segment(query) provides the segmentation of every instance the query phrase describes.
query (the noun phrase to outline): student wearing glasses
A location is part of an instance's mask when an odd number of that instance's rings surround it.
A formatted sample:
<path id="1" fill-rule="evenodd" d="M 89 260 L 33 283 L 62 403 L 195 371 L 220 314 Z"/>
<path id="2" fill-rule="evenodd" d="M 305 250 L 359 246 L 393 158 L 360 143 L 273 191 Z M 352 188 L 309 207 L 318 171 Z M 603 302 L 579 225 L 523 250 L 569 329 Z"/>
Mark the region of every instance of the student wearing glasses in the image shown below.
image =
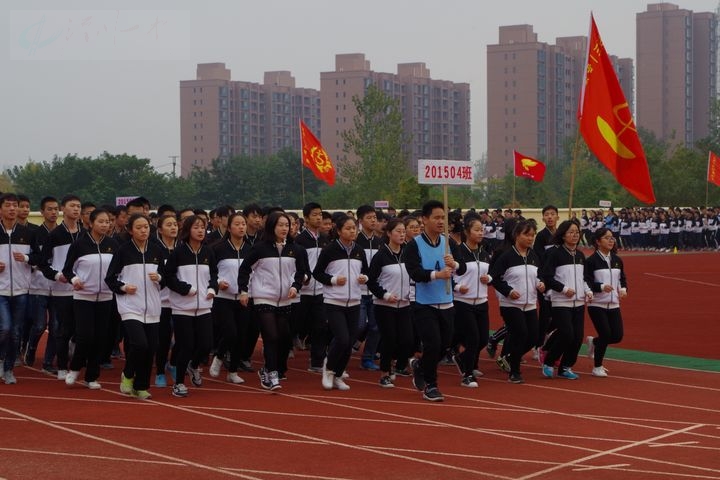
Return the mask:
<path id="1" fill-rule="evenodd" d="M 602 364 L 609 344 L 619 343 L 623 337 L 623 323 L 620 308 L 620 300 L 627 296 L 627 284 L 622 260 L 615 252 L 615 239 L 611 231 L 606 228 L 600 228 L 595 233 L 593 240 L 596 251 L 585 260 L 585 280 L 594 293 L 594 297 L 588 308 L 589 315 L 598 335 L 597 337 L 587 336 L 588 356 L 594 359 L 594 367 L 591 375 L 598 377 L 607 377 L 607 371 Z"/>

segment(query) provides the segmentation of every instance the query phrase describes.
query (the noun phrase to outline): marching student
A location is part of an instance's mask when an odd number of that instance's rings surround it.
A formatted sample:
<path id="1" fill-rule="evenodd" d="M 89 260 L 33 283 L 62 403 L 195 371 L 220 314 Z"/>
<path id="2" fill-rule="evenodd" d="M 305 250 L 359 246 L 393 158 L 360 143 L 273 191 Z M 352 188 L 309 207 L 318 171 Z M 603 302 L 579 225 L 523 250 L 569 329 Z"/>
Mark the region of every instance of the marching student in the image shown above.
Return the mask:
<path id="1" fill-rule="evenodd" d="M 520 368 L 522 356 L 530 350 L 536 341 L 538 333 L 537 306 L 537 294 L 545 292 L 545 285 L 538 277 L 540 260 L 532 247 L 537 232 L 535 222 L 521 221 L 515 225 L 512 236 L 514 244 L 494 259 L 490 267 L 490 275 L 500 303 L 500 312 L 505 324 L 507 332 L 503 347 L 503 351 L 509 367 L 508 381 L 515 384 L 524 383 Z"/>
<path id="2" fill-rule="evenodd" d="M 32 239 L 32 232 L 26 227 L 17 222 L 18 198 L 15 194 L 7 193 L 0 196 L 0 220 L 2 227 L 0 234 L 0 308 L 0 357 L 4 356 L 4 364 L 0 362 L 0 373 L 5 384 L 17 384 L 13 371 L 20 345 L 22 326 L 26 316 L 29 294 L 31 271 L 30 263 L 32 254 L 34 264 L 37 260 L 31 251 Z"/>
<path id="3" fill-rule="evenodd" d="M 224 238 L 212 246 L 218 266 L 218 293 L 213 303 L 212 312 L 213 318 L 220 329 L 217 351 L 209 369 L 210 376 L 217 378 L 220 373 L 226 353 L 230 354 L 228 368 L 227 381 L 234 384 L 241 384 L 245 382 L 237 373 L 239 363 L 241 359 L 241 350 L 243 342 L 243 334 L 247 329 L 247 325 L 250 321 L 250 312 L 248 307 L 241 305 L 238 284 L 239 269 L 250 250 L 250 246 L 245 240 L 246 228 L 247 224 L 244 215 L 238 211 L 226 217 L 227 225 L 222 227 L 225 231 Z"/>
<path id="4" fill-rule="evenodd" d="M 445 208 L 442 202 L 431 200 L 423 205 L 421 217 L 424 225 L 424 231 L 408 243 L 404 251 L 404 258 L 407 272 L 415 283 L 415 302 L 412 312 L 414 325 L 417 329 L 422 343 L 422 356 L 420 360 L 413 360 L 411 366 L 413 370 L 413 385 L 422 392 L 425 400 L 436 402 L 445 400 L 437 385 L 437 365 L 442 355 L 450 345 L 452 338 L 454 309 L 452 292 L 449 286 L 454 270 L 459 266 L 450 253 L 446 254 L 446 239 L 442 234 L 444 230 Z"/>
<path id="5" fill-rule="evenodd" d="M 597 337 L 587 336 L 588 356 L 594 359 L 594 367 L 591 372 L 594 377 L 608 377 L 607 369 L 602 365 L 608 345 L 618 343 L 623 339 L 623 323 L 620 308 L 620 300 L 627 296 L 627 283 L 622 260 L 615 252 L 615 238 L 607 228 L 601 228 L 596 231 L 593 241 L 596 251 L 585 260 L 584 276 L 586 282 L 595 294 L 592 301 L 588 306 L 588 313 L 598 334 Z"/>
<path id="6" fill-rule="evenodd" d="M 75 320 L 75 347 L 65 380 L 66 385 L 72 386 L 79 376 L 81 368 L 85 368 L 85 381 L 89 389 L 99 389 L 100 361 L 101 350 L 107 338 L 112 307 L 112 292 L 104 281 L 111 261 L 118 248 L 118 243 L 108 235 L 111 227 L 109 215 L 104 209 L 95 208 L 88 215 L 88 230 L 81 233 L 78 239 L 69 247 L 62 274 L 73 287 L 73 312 Z"/>
<path id="7" fill-rule="evenodd" d="M 264 367 L 258 372 L 262 388 L 273 391 L 282 388 L 279 381 L 287 370 L 287 360 L 290 344 L 290 334 L 289 319 L 292 300 L 298 296 L 305 274 L 306 255 L 303 248 L 287 241 L 291 223 L 288 215 L 280 210 L 269 214 L 265 222 L 262 240 L 257 241 L 239 268 L 238 281 L 238 288 L 240 292 L 240 302 L 244 307 L 248 307 L 250 296 L 253 300 L 253 306 L 263 340 Z"/>
<path id="8" fill-rule="evenodd" d="M 158 342 L 158 335 L 161 311 L 161 298 L 160 294 L 164 263 L 163 251 L 157 242 L 150 241 L 150 220 L 142 214 L 135 213 L 128 219 L 127 228 L 130 234 L 130 241 L 121 245 L 111 260 L 105 279 L 106 283 L 115 294 L 117 307 L 123 325 L 126 362 L 121 376 L 120 391 L 140 399 L 151 399 L 149 391 L 151 370 Z"/>
<path id="9" fill-rule="evenodd" d="M 356 347 L 364 340 L 363 350 L 361 356 L 361 369 L 376 371 L 380 368 L 375 363 L 375 357 L 380 341 L 380 333 L 374 311 L 373 295 L 364 284 L 360 289 L 363 293 L 359 315 L 359 322 L 357 330 L 357 337 L 353 339 Z M 381 237 L 375 235 L 379 224 L 377 211 L 371 205 L 363 205 L 357 208 L 357 218 L 360 228 L 356 240 L 357 244 L 364 250 L 366 257 L 366 263 L 369 265 L 373 257 L 382 243 Z"/>
<path id="10" fill-rule="evenodd" d="M 465 241 L 454 250 L 454 257 L 461 266 L 454 276 L 455 290 L 454 302 L 456 311 L 454 326 L 464 350 L 462 353 L 455 355 L 455 361 L 462 376 L 461 386 L 474 388 L 478 386 L 475 372 L 479 372 L 478 367 L 478 359 L 481 346 L 487 345 L 489 334 L 488 294 L 488 285 L 492 279 L 488 274 L 490 256 L 483 246 L 484 229 L 481 218 L 475 214 L 470 214 L 464 218 Z"/>
<path id="11" fill-rule="evenodd" d="M 329 339 L 329 333 L 323 300 L 323 285 L 316 280 L 312 275 L 321 251 L 330 243 L 328 236 L 322 233 L 322 208 L 320 204 L 311 201 L 303 207 L 303 215 L 305 228 L 295 237 L 295 242 L 306 250 L 308 261 L 308 270 L 310 276 L 300 290 L 301 299 L 298 314 L 298 328 L 300 340 L 304 340 L 304 334 L 309 332 L 310 346 L 310 364 L 308 370 L 317 373 L 322 373 L 323 364 L 326 356 Z"/>
<path id="12" fill-rule="evenodd" d="M 169 299 L 171 304 L 176 346 L 176 370 L 172 394 L 177 397 L 186 397 L 189 392 L 184 383 L 186 372 L 190 377 L 194 386 L 202 387 L 202 379 L 199 369 L 200 362 L 207 357 L 212 346 L 212 327 L 211 308 L 217 289 L 217 265 L 213 252 L 204 242 L 206 234 L 206 222 L 200 216 L 192 215 L 184 220 L 179 236 L 180 241 L 167 260 L 165 271 L 166 283 L 170 289 Z"/>
<path id="13" fill-rule="evenodd" d="M 558 208 L 553 205 L 546 205 L 542 210 L 542 219 L 546 226 L 537 233 L 533 247 L 533 249 L 542 264 L 548 250 L 555 247 L 553 240 L 557 228 L 558 216 Z M 552 315 L 550 300 L 544 295 L 539 295 L 538 328 L 538 334 L 533 346 L 532 356 L 536 361 L 539 357 L 539 350 L 545 342 Z"/>
<path id="14" fill-rule="evenodd" d="M 391 218 L 386 226 L 387 241 L 380 247 L 370 263 L 367 286 L 374 296 L 375 313 L 382 338 L 380 346 L 381 354 L 380 369 L 382 373 L 379 383 L 382 388 L 394 388 L 395 372 L 393 368 L 393 360 L 397 370 L 404 370 L 407 365 L 408 357 L 412 355 L 414 350 L 414 339 L 410 313 L 410 283 L 402 255 L 405 239 L 405 225 L 401 219 Z"/>
<path id="15" fill-rule="evenodd" d="M 555 362 L 559 359 L 558 376 L 572 380 L 578 379 L 579 375 L 572 370 L 584 338 L 584 320 L 585 302 L 591 300 L 593 295 L 584 278 L 584 254 L 577 249 L 580 236 L 580 226 L 576 221 L 566 220 L 561 223 L 557 229 L 553 240 L 557 248 L 548 250 L 542 265 L 540 276 L 547 287 L 552 310 L 550 327 L 554 332 L 540 353 L 543 376 L 553 378 Z"/>
<path id="16" fill-rule="evenodd" d="M 323 284 L 323 299 L 328 325 L 333 337 L 329 347 L 321 381 L 323 388 L 327 390 L 336 389 L 345 391 L 351 389 L 342 378 L 351 355 L 353 339 L 357 336 L 358 323 L 362 293 L 361 286 L 367 283 L 368 266 L 363 248 L 355 242 L 357 235 L 357 226 L 354 219 L 342 213 L 335 222 L 338 238 L 330 243 L 320 254 L 313 272 L 314 279 Z"/>
<path id="17" fill-rule="evenodd" d="M 165 284 L 160 292 L 161 304 L 161 311 L 158 332 L 158 345 L 156 350 L 155 363 L 156 368 L 155 387 L 167 387 L 166 369 L 170 374 L 173 381 L 176 374 L 176 368 L 168 358 L 173 336 L 172 319 L 172 309 L 169 298 L 170 291 Z M 155 243 L 160 246 L 163 256 L 163 267 L 167 262 L 168 258 L 177 245 L 178 225 L 174 212 L 170 212 L 166 214 L 160 214 L 157 224 L 157 235 Z"/>
<path id="18" fill-rule="evenodd" d="M 67 195 L 61 199 L 60 206 L 63 213 L 63 219 L 60 225 L 51 231 L 42 248 L 39 267 L 46 278 L 54 281 L 50 303 L 50 308 L 56 312 L 57 324 L 55 335 L 57 358 L 57 380 L 66 381 L 69 356 L 69 343 L 75 332 L 75 318 L 73 308 L 73 287 L 62 272 L 71 244 L 77 240 L 82 230 L 79 224 L 81 205 L 79 197 L 72 195 Z"/>

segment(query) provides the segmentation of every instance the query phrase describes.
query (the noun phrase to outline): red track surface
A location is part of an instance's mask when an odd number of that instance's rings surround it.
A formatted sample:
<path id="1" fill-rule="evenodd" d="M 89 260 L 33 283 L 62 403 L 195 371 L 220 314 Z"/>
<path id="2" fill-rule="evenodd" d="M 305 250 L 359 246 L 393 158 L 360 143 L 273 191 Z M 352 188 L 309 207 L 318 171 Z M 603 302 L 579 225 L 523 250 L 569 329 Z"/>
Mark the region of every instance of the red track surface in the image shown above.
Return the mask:
<path id="1" fill-rule="evenodd" d="M 442 405 L 424 402 L 407 379 L 399 378 L 395 390 L 379 389 L 376 374 L 357 369 L 358 359 L 351 360 L 350 392 L 322 391 L 319 375 L 306 372 L 307 352 L 301 352 L 291 363 L 290 377 L 279 395 L 260 390 L 256 375 L 246 374 L 247 386 L 234 386 L 206 378 L 203 388 L 192 388 L 188 399 L 170 397 L 169 389 L 153 389 L 153 401 L 138 401 L 117 393 L 120 366 L 102 373 L 103 390 L 93 392 L 81 386 L 69 387 L 28 367 L 17 367 L 18 385 L 0 385 L 1 476 L 9 479 L 154 478 L 185 479 L 231 477 L 267 479 L 289 478 L 382 479 L 508 478 L 617 479 L 720 479 L 720 374 L 609 361 L 610 378 L 600 379 L 589 376 L 590 360 L 581 357 L 575 370 L 583 376 L 577 381 L 543 379 L 534 363 L 524 366 L 525 385 L 509 385 L 491 361 L 483 358 L 480 368 L 486 372 L 478 389 L 461 388 L 455 367 L 441 367 L 440 386 L 447 399 Z M 720 255 L 625 256 L 631 293 L 623 309 L 627 335 L 621 347 L 717 358 L 719 334 L 715 311 Z"/>

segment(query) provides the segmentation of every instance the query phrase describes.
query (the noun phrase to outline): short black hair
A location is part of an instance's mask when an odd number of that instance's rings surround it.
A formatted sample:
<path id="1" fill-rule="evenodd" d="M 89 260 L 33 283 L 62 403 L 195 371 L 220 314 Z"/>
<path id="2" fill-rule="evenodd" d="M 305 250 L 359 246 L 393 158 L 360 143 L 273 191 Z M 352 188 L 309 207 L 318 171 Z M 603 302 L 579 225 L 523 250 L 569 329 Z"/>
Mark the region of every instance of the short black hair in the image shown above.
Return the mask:
<path id="1" fill-rule="evenodd" d="M 61 202 L 61 206 L 65 206 L 68 202 L 72 201 L 76 201 L 81 202 L 81 200 L 77 195 L 71 194 L 69 194 L 62 197 Z"/>
<path id="2" fill-rule="evenodd" d="M 559 212 L 557 207 L 551 204 L 544 206 L 541 212 L 544 215 L 545 212 L 549 210 L 554 210 L 556 214 L 557 213 Z"/>
<path id="3" fill-rule="evenodd" d="M 366 215 L 370 213 L 376 213 L 376 212 L 375 208 L 369 205 L 361 205 L 361 206 L 357 208 L 356 215 L 357 219 L 360 220 Z"/>
<path id="4" fill-rule="evenodd" d="M 322 208 L 320 204 L 316 202 L 309 202 L 304 205 L 302 210 L 303 214 L 304 215 L 302 216 L 307 218 L 311 214 L 312 210 L 318 209 L 322 210 Z"/>
<path id="5" fill-rule="evenodd" d="M 43 210 L 46 206 L 47 203 L 55 202 L 58 203 L 57 199 L 55 197 L 51 196 L 46 196 L 41 199 L 40 204 L 40 209 Z"/>
<path id="6" fill-rule="evenodd" d="M 252 203 L 245 206 L 242 211 L 243 215 L 247 217 L 249 214 L 253 213 L 259 215 L 263 215 L 263 210 L 261 206 L 256 203 Z"/>
<path id="7" fill-rule="evenodd" d="M 438 209 L 438 208 L 444 210 L 444 204 L 438 200 L 428 200 L 422 207 L 422 216 L 428 219 L 431 215 L 433 210 Z"/>

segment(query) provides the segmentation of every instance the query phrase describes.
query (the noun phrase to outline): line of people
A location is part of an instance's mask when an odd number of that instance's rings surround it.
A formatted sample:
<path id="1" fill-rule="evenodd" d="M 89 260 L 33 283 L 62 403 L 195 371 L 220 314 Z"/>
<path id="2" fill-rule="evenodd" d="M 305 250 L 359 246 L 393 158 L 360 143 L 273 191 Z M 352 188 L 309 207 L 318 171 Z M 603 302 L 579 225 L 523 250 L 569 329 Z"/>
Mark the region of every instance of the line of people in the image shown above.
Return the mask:
<path id="1" fill-rule="evenodd" d="M 257 371 L 262 389 L 281 390 L 293 346 L 310 348 L 309 371 L 321 374 L 320 384 L 326 389 L 349 390 L 347 367 L 354 348 L 363 343 L 360 367 L 380 373 L 379 386 L 392 389 L 399 376 L 409 377 L 427 401 L 442 401 L 436 366 L 449 351 L 463 387 L 478 388 L 478 358 L 484 345 L 494 355 L 499 335 L 506 335 L 498 364 L 507 371 L 510 383 L 522 383 L 521 358 L 535 345 L 542 357 L 542 373 L 552 378 L 556 362 L 559 377 L 578 378 L 572 370 L 583 339 L 582 320 L 586 303 L 599 335 L 589 341 L 595 356 L 594 376 L 608 375 L 601 363 L 607 346 L 623 338 L 619 301 L 627 292 L 622 262 L 615 253 L 613 233 L 601 227 L 595 233 L 596 252 L 586 259 L 578 249 L 580 226 L 577 221 L 563 221 L 556 230 L 557 208 L 550 206 L 542 211 L 546 227 L 536 236 L 536 223 L 516 218 L 512 211 L 492 232 L 501 232 L 501 241 L 487 242 L 488 219 L 473 211 L 452 220 L 452 237 L 444 236 L 445 210 L 443 203 L 429 200 L 417 214 L 386 219 L 371 206 L 360 206 L 356 212 L 330 214 L 314 201 L 304 206 L 302 219 L 281 209 L 249 205 L 240 212 L 224 206 L 213 211 L 216 228 L 210 228 L 204 211 L 186 209 L 178 212 L 169 205 L 159 206 L 154 223 L 149 216 L 149 201 L 139 197 L 122 209 L 84 204 L 75 196 L 42 199 L 43 225 L 33 228 L 17 221 L 18 197 L 9 193 L 0 197 L 0 212 L 4 229 L 0 234 L 0 353 L 5 383 L 16 383 L 13 373 L 17 352 L 23 352 L 25 363 L 32 366 L 40 337 L 47 326 L 49 333 L 42 369 L 73 386 L 83 370 L 86 387 L 98 390 L 101 369 L 113 367 L 108 358 L 121 337 L 126 357 L 120 380 L 120 390 L 143 400 L 149 398 L 153 368 L 157 387 L 171 386 L 174 397 L 188 396 L 187 379 L 197 388 L 203 385 L 201 366 L 207 362 L 209 376 L 218 377 L 225 368 L 230 384 L 245 383 L 239 372 L 254 370 L 250 361 L 258 339 L 262 337 L 263 367 Z M 488 286 L 494 287 L 505 327 L 489 339 Z M 33 304 L 33 321 L 26 341 L 22 333 L 29 301 Z M 56 225 L 58 210 L 62 210 L 63 221 Z"/>

